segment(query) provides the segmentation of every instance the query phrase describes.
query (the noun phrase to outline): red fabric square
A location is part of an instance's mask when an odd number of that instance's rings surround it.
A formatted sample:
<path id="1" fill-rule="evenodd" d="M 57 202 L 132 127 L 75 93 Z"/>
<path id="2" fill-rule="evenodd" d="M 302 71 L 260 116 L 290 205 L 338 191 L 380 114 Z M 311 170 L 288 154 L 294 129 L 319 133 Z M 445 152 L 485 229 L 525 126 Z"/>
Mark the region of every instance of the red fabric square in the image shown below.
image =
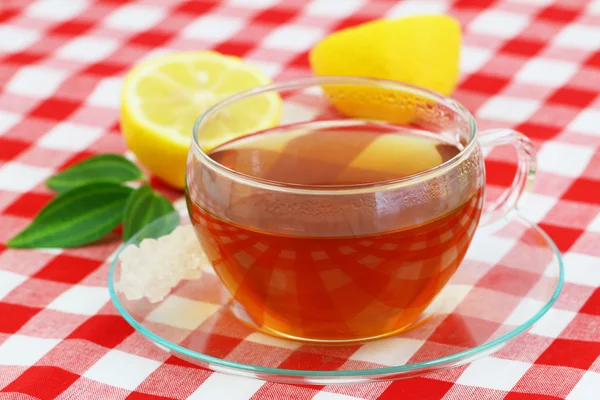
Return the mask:
<path id="1" fill-rule="evenodd" d="M 17 10 L 5 9 L 4 10 L 0 10 L 0 23 L 6 22 L 8 20 L 12 18 L 18 14 Z"/>
<path id="2" fill-rule="evenodd" d="M 30 115 L 33 117 L 44 118 L 59 121 L 67 119 L 81 104 L 72 101 L 64 100 L 54 98 L 50 98 L 44 101 L 31 111 Z"/>
<path id="3" fill-rule="evenodd" d="M 558 103 L 571 106 L 575 106 L 583 108 L 587 107 L 597 96 L 596 92 L 578 89 L 574 89 L 565 87 L 564 88 L 560 88 L 549 97 L 548 101 L 551 102 Z"/>
<path id="4" fill-rule="evenodd" d="M 461 84 L 461 88 L 478 92 L 481 92 L 489 94 L 494 94 L 498 92 L 508 84 L 509 80 L 504 78 L 481 74 L 473 74 L 466 80 Z"/>
<path id="5" fill-rule="evenodd" d="M 492 6 L 497 0 L 457 0 L 453 5 L 453 7 L 458 8 L 471 8 L 484 9 Z"/>
<path id="6" fill-rule="evenodd" d="M 44 58 L 44 54 L 33 53 L 26 51 L 22 51 L 24 52 L 15 53 L 11 55 L 6 57 L 3 61 L 7 63 L 22 65 L 26 65 L 33 64 L 38 62 Z"/>
<path id="7" fill-rule="evenodd" d="M 543 223 L 538 224 L 553 240 L 561 251 L 564 252 L 568 251 L 571 247 L 579 238 L 582 234 L 583 230 L 579 229 L 559 226 Z"/>
<path id="8" fill-rule="evenodd" d="M 569 22 L 576 18 L 579 14 L 579 10 L 570 9 L 557 6 L 550 6 L 541 11 L 537 16 L 537 18 L 554 22 L 565 23 Z"/>
<path id="9" fill-rule="evenodd" d="M 49 366 L 33 366 L 29 368 L 15 380 L 2 390 L 6 392 L 15 392 L 29 395 L 42 400 L 53 400 L 64 391 L 79 378 L 79 375 L 73 373 L 57 367 Z"/>
<path id="10" fill-rule="evenodd" d="M 539 275 L 516 269 L 503 266 L 497 266 L 487 272 L 487 274 L 483 276 L 477 285 L 481 287 L 485 287 L 493 290 L 520 296 L 527 294 L 539 279 Z"/>
<path id="11" fill-rule="evenodd" d="M 517 126 L 515 129 L 532 139 L 548 140 L 554 138 L 561 130 L 560 128 L 539 124 L 529 122 L 525 122 Z"/>
<path id="12" fill-rule="evenodd" d="M 424 400 L 440 400 L 452 387 L 454 383 L 421 377 L 416 378 L 399 380 L 391 383 L 380 396 L 377 400 L 393 400 L 409 398 Z"/>
<path id="13" fill-rule="evenodd" d="M 428 340 L 435 342 L 468 348 L 479 344 L 488 339 L 499 326 L 498 323 L 471 317 L 462 316 L 454 314 L 450 314 L 444 320 L 436 329 Z"/>
<path id="14" fill-rule="evenodd" d="M 82 71 L 83 74 L 88 74 L 96 76 L 109 76 L 119 74 L 128 68 L 126 65 L 122 65 L 116 64 L 106 61 L 102 61 L 91 65 Z"/>
<path id="15" fill-rule="evenodd" d="M 290 60 L 289 65 L 298 68 L 310 68 L 309 57 L 309 52 L 302 52 Z"/>
<path id="16" fill-rule="evenodd" d="M 220 52 L 224 54 L 235 55 L 235 56 L 242 57 L 255 48 L 255 44 L 250 42 L 226 41 L 214 47 L 213 50 Z"/>
<path id="17" fill-rule="evenodd" d="M 527 56 L 534 56 L 546 45 L 542 42 L 520 38 L 516 38 L 507 42 L 501 47 L 500 52 L 510 53 L 515 54 Z"/>
<path id="18" fill-rule="evenodd" d="M 486 174 L 486 180 L 487 184 L 500 186 L 507 187 L 511 185 L 514 179 L 516 171 L 516 166 L 513 164 L 497 161 L 485 160 Z"/>
<path id="19" fill-rule="evenodd" d="M 598 52 L 593 53 L 591 57 L 588 58 L 585 62 L 587 65 L 600 68 L 600 51 L 596 51 Z"/>
<path id="20" fill-rule="evenodd" d="M 254 17 L 254 21 L 261 23 L 265 23 L 269 24 L 278 25 L 284 24 L 293 18 L 298 14 L 298 10 L 283 8 L 271 8 L 259 13 Z"/>
<path id="21" fill-rule="evenodd" d="M 42 309 L 23 306 L 15 304 L 11 304 L 0 302 L 0 332 L 12 334 L 15 333 L 36 314 Z"/>
<path id="22" fill-rule="evenodd" d="M 3 211 L 7 214 L 33 219 L 39 212 L 54 196 L 50 194 L 29 192 L 20 197 L 6 209 Z"/>
<path id="23" fill-rule="evenodd" d="M 563 366 L 584 369 L 588 369 L 593 364 L 600 353 L 600 342 L 594 342 L 569 339 L 559 339 L 554 340 L 554 341 L 541 355 L 536 361 L 536 364 L 541 364 Z"/>
<path id="24" fill-rule="evenodd" d="M 174 37 L 173 33 L 164 32 L 154 30 L 156 31 L 152 31 L 142 32 L 132 37 L 129 41 L 130 44 L 151 47 L 156 47 L 160 46 L 164 44 L 168 41 Z"/>
<path id="25" fill-rule="evenodd" d="M 211 1 L 194 0 L 190 0 L 183 3 L 177 7 L 174 11 L 176 12 L 180 12 L 184 13 L 191 14 L 196 17 L 200 15 L 205 13 L 214 7 L 217 4 Z"/>
<path id="26" fill-rule="evenodd" d="M 18 140 L 8 138 L 4 138 L 0 137 L 0 160 L 10 161 L 15 158 L 18 154 L 22 152 L 30 146 L 28 143 Z"/>
<path id="27" fill-rule="evenodd" d="M 366 16 L 355 15 L 350 17 L 343 20 L 339 23 L 333 27 L 332 31 L 335 31 L 355 26 L 371 21 L 373 19 Z"/>
<path id="28" fill-rule="evenodd" d="M 93 25 L 92 23 L 78 20 L 70 20 L 57 25 L 50 30 L 48 34 L 54 34 L 70 36 L 77 36 L 82 34 L 86 32 L 91 29 Z"/>
<path id="29" fill-rule="evenodd" d="M 43 279 L 68 283 L 77 283 L 99 267 L 103 262 L 61 254 L 56 257 L 43 268 L 34 275 L 35 278 Z"/>
<path id="30" fill-rule="evenodd" d="M 91 317 L 72 333 L 68 338 L 75 339 L 84 339 L 108 348 L 113 348 L 120 343 L 131 334 L 134 330 L 122 317 L 114 315 L 97 315 Z"/>
<path id="31" fill-rule="evenodd" d="M 570 186 L 563 196 L 564 199 L 577 201 L 584 202 L 589 202 L 597 204 L 600 204 L 600 196 L 594 195 L 592 194 L 600 193 L 600 181 L 593 180 L 584 178 L 579 178 Z"/>
<path id="32" fill-rule="evenodd" d="M 580 310 L 581 313 L 596 315 L 600 316 L 600 288 L 597 288 L 589 298 Z"/>

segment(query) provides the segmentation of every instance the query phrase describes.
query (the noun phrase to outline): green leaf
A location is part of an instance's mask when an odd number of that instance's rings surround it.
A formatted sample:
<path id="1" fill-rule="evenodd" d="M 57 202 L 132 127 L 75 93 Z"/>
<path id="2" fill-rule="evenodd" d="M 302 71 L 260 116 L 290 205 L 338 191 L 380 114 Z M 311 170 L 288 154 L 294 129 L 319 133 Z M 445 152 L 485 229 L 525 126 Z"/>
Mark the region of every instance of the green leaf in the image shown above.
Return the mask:
<path id="1" fill-rule="evenodd" d="M 51 189 L 59 193 L 83 185 L 94 182 L 125 182 L 142 178 L 144 173 L 134 164 L 121 155 L 115 154 L 102 154 L 87 159 L 71 167 L 66 170 L 51 177 L 46 181 L 46 185 Z"/>
<path id="2" fill-rule="evenodd" d="M 135 244 L 139 245 L 143 239 L 150 238 L 157 239 L 172 232 L 180 223 L 180 215 L 176 212 L 172 212 L 161 217 L 157 219 L 139 231 L 135 235 Z"/>
<path id="3" fill-rule="evenodd" d="M 113 230 L 123 220 L 123 208 L 134 189 L 111 182 L 96 182 L 77 187 L 59 195 L 48 204 L 38 215 L 30 225 L 7 243 L 8 247 L 21 248 L 76 247 L 94 242 Z"/>
<path id="4" fill-rule="evenodd" d="M 131 196 L 126 204 L 124 213 L 123 236 L 123 240 L 127 240 L 148 224 L 160 217 L 174 211 L 173 205 L 164 197 L 152 190 L 147 184 L 137 189 Z"/>

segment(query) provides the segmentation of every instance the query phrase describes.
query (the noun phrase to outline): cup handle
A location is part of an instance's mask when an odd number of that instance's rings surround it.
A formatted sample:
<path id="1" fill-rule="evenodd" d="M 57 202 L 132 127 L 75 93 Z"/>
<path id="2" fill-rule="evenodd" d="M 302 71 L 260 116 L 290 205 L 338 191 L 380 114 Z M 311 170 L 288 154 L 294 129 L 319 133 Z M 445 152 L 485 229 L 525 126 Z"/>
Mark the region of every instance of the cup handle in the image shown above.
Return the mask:
<path id="1" fill-rule="evenodd" d="M 513 146 L 517 152 L 518 160 L 518 164 L 515 177 L 510 187 L 495 201 L 488 205 L 484 206 L 484 211 L 481 220 L 481 225 L 492 225 L 504 219 L 511 213 L 523 205 L 525 201 L 532 189 L 536 174 L 536 160 L 535 151 L 532 142 L 523 134 L 512 129 L 494 129 L 481 132 L 478 140 L 481 147 L 490 147 L 509 144 Z"/>

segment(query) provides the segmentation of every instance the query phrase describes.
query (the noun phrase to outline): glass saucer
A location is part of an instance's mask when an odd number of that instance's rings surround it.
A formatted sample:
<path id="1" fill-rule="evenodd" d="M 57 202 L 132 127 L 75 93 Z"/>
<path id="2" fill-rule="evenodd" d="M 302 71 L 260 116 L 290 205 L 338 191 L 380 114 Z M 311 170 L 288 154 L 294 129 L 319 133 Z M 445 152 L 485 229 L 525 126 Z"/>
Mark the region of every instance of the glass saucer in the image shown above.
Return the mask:
<path id="1" fill-rule="evenodd" d="M 412 329 L 395 336 L 363 343 L 325 344 L 298 342 L 264 334 L 236 317 L 236 304 L 210 267 L 199 279 L 181 281 L 162 302 L 152 303 L 145 299 L 130 301 L 114 288 L 119 279 L 120 265 L 117 255 L 109 272 L 109 290 L 114 305 L 129 324 L 161 348 L 189 362 L 220 372 L 272 381 L 299 384 L 334 384 L 367 382 L 408 378 L 464 364 L 495 351 L 529 328 L 545 314 L 555 301 L 562 288 L 564 269 L 560 253 L 548 235 L 536 225 L 516 213 L 505 224 L 492 230 L 479 228 L 465 259 L 449 283 L 427 310 L 422 322 Z M 158 220 L 142 230 L 127 243 L 138 245 L 144 237 L 157 237 L 179 224 L 189 224 L 189 218 L 173 213 Z"/>

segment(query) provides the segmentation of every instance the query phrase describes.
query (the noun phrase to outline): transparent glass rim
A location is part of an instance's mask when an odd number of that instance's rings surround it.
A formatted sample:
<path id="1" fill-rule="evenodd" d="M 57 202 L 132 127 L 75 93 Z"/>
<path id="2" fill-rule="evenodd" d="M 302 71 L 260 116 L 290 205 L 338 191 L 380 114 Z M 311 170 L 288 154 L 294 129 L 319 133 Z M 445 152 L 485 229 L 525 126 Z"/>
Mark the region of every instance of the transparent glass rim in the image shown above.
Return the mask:
<path id="1" fill-rule="evenodd" d="M 519 220 L 537 231 L 547 242 L 557 259 L 559 270 L 558 283 L 554 292 L 546 304 L 532 317 L 521 325 L 499 337 L 484 344 L 450 355 L 427 361 L 396 366 L 358 370 L 326 371 L 283 369 L 268 367 L 263 367 L 230 361 L 196 352 L 165 339 L 149 330 L 139 323 L 135 319 L 124 307 L 117 296 L 113 278 L 119 255 L 126 246 L 135 243 L 137 234 L 121 246 L 111 265 L 109 272 L 108 287 L 112 302 L 120 314 L 133 328 L 152 341 L 170 350 L 206 363 L 210 365 L 247 373 L 314 378 L 351 378 L 386 375 L 402 373 L 450 364 L 461 361 L 493 349 L 528 329 L 544 315 L 556 301 L 562 289 L 564 282 L 564 263 L 560 252 L 556 245 L 546 232 L 533 222 L 517 213 L 513 213 L 512 218 Z M 143 229 L 148 229 L 154 224 L 159 223 L 161 219 L 172 215 L 171 212 Z"/>
<path id="2" fill-rule="evenodd" d="M 324 76 L 303 78 L 263 85 L 237 93 L 220 101 L 206 110 L 196 121 L 193 128 L 191 149 L 199 157 L 199 161 L 216 173 L 243 184 L 266 190 L 287 193 L 324 195 L 333 194 L 356 194 L 380 192 L 399 188 L 422 182 L 443 174 L 457 165 L 469 156 L 476 144 L 477 128 L 475 120 L 469 111 L 456 100 L 427 89 L 417 86 L 401 82 L 382 79 L 348 76 Z M 294 89 L 299 89 L 325 85 L 360 85 L 370 87 L 377 87 L 411 93 L 417 96 L 429 98 L 444 105 L 465 118 L 469 125 L 469 138 L 467 144 L 459 153 L 449 160 L 431 169 L 400 179 L 365 184 L 345 185 L 340 185 L 328 187 L 293 184 L 271 181 L 250 176 L 230 169 L 213 160 L 200 146 L 198 139 L 205 121 L 220 110 L 232 104 L 251 97 L 271 92 L 277 92 Z"/>

